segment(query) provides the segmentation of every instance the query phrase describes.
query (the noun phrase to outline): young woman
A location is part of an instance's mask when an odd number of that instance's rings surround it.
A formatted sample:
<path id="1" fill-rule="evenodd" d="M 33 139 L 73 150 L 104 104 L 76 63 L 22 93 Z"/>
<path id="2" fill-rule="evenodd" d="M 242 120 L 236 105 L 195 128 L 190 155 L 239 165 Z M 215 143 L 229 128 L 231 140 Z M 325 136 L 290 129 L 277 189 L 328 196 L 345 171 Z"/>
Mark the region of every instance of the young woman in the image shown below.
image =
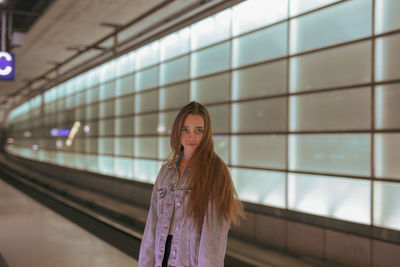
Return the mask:
<path id="1" fill-rule="evenodd" d="M 170 140 L 172 151 L 169 159 L 161 168 L 156 180 L 151 197 L 151 202 L 140 250 L 139 259 L 139 267 L 187 266 L 212 267 L 223 266 L 226 247 L 228 230 L 231 223 L 237 224 L 239 217 L 243 216 L 243 209 L 236 192 L 226 165 L 214 151 L 210 116 L 205 107 L 197 102 L 191 102 L 180 110 L 174 122 Z"/>

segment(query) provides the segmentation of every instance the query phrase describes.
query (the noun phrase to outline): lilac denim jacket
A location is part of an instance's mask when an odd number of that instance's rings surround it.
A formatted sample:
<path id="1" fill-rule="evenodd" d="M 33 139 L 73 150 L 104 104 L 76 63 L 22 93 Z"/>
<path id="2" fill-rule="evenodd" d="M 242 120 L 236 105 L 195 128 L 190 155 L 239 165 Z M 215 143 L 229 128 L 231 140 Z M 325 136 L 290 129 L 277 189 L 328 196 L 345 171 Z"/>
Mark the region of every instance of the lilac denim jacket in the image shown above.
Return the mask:
<path id="1" fill-rule="evenodd" d="M 178 164 L 174 165 L 169 165 L 165 164 L 161 168 L 152 191 L 151 202 L 139 254 L 139 267 L 161 267 L 164 254 L 165 245 L 169 230 L 174 209 L 175 209 L 175 227 L 168 264 L 168 266 L 179 267 L 219 267 L 224 265 L 224 259 L 226 248 L 228 229 L 226 221 L 218 216 L 214 215 L 207 223 L 205 219 L 201 227 L 196 228 L 192 226 L 193 222 L 189 219 L 183 220 L 183 212 L 187 203 L 189 195 L 191 191 L 186 185 L 187 176 L 185 171 L 181 179 L 179 186 L 176 186 L 179 177 Z"/>

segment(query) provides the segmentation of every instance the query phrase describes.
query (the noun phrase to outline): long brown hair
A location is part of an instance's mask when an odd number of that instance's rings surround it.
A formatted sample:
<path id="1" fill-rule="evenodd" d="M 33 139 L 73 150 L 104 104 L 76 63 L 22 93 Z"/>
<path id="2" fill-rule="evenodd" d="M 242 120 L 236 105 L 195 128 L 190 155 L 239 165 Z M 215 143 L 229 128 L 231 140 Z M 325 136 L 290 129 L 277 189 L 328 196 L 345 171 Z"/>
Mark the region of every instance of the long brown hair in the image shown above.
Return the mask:
<path id="1" fill-rule="evenodd" d="M 174 121 L 171 133 L 171 137 L 170 141 L 172 150 L 169 160 L 169 164 L 174 164 L 183 149 L 181 142 L 181 129 L 186 117 L 190 114 L 201 115 L 204 121 L 204 131 L 202 139 L 199 145 L 189 161 L 189 186 L 192 190 L 188 202 L 186 209 L 186 215 L 194 220 L 195 224 L 199 226 L 203 223 L 204 218 L 211 219 L 208 215 L 214 216 L 212 211 L 216 211 L 217 216 L 221 216 L 230 224 L 239 225 L 239 218 L 244 216 L 243 208 L 235 189 L 229 172 L 223 160 L 214 152 L 214 148 L 210 115 L 205 107 L 198 102 L 192 101 L 181 109 Z"/>

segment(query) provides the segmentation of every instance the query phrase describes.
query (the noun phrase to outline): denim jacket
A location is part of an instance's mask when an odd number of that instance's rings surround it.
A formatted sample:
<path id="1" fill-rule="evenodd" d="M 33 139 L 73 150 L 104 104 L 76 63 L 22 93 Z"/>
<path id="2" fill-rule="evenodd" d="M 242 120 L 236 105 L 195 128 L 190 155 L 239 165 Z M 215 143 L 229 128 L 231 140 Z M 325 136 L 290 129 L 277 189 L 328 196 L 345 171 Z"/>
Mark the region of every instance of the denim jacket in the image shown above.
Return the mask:
<path id="1" fill-rule="evenodd" d="M 189 219 L 184 220 L 184 210 L 186 206 L 191 189 L 186 186 L 187 175 L 185 170 L 178 186 L 176 186 L 179 176 L 179 162 L 174 165 L 163 165 L 160 170 L 153 188 L 150 207 L 140 249 L 139 258 L 139 267 L 161 267 L 163 258 L 166 240 L 168 235 L 174 210 L 175 210 L 175 226 L 168 263 L 168 266 L 179 267 L 219 267 L 224 265 L 224 259 L 226 248 L 228 230 L 228 226 L 225 220 L 214 213 L 213 216 L 209 216 L 208 223 L 205 219 L 201 227 L 193 227 L 193 222 Z M 208 213 L 213 212 L 208 209 Z"/>

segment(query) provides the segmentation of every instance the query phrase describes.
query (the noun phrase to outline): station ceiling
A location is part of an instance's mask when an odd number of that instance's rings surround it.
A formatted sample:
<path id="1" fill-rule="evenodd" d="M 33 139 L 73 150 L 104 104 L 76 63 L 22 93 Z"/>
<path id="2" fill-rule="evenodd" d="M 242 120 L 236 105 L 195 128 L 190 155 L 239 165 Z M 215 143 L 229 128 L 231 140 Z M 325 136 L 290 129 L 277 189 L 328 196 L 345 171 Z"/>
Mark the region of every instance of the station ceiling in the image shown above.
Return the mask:
<path id="1" fill-rule="evenodd" d="M 91 58 L 96 57 L 112 48 L 114 37 L 107 38 L 98 46 L 92 46 L 98 41 L 110 36 L 118 29 L 125 29 L 126 35 L 143 35 L 144 30 L 152 28 L 161 22 L 162 26 L 179 19 L 183 20 L 188 17 L 217 5 L 236 1 L 207 0 L 83 0 L 1 0 L 9 2 L 5 5 L 0 3 L 0 11 L 14 10 L 14 31 L 26 33 L 23 43 L 19 46 L 9 46 L 9 51 L 16 54 L 15 81 L 0 81 L 0 110 L 7 111 L 31 97 L 41 88 L 48 86 L 49 81 L 54 80 L 56 76 L 60 78 L 64 72 L 70 73 L 72 69 L 86 62 Z M 19 9 L 20 19 L 16 16 Z M 122 39 L 123 34 L 117 37 Z M 25 18 L 21 15 L 25 12 Z"/>

